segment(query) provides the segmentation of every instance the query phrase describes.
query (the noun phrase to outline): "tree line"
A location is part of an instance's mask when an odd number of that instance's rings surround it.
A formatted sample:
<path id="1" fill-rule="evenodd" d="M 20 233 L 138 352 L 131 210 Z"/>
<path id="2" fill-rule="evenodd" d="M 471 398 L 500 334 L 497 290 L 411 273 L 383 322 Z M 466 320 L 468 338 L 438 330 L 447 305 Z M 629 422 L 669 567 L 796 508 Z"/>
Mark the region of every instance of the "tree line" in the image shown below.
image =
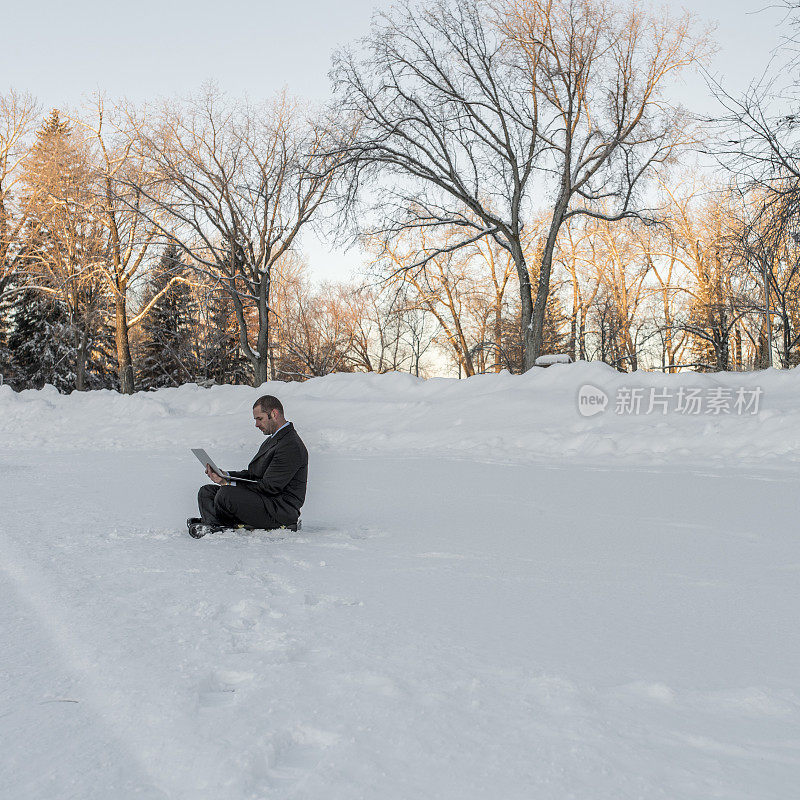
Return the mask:
<path id="1" fill-rule="evenodd" d="M 337 371 L 407 371 L 418 374 L 529 370 L 540 355 L 565 351 L 575 359 L 601 360 L 622 371 L 646 368 L 666 371 L 751 369 L 800 362 L 796 131 L 794 98 L 765 78 L 740 98 L 716 88 L 721 110 L 716 119 L 694 119 L 668 96 L 675 77 L 706 62 L 712 43 L 688 14 L 674 18 L 608 0 L 433 0 L 424 6 L 399 5 L 375 18 L 367 39 L 333 54 L 331 104 L 316 108 L 283 93 L 262 104 L 233 100 L 210 85 L 191 98 L 138 106 L 96 95 L 88 108 L 42 112 L 33 97 L 12 91 L 0 96 L 0 374 L 15 390 L 53 384 L 61 391 L 112 388 L 125 392 L 188 383 L 263 383 L 266 379 L 300 380 Z M 348 281 L 320 283 L 311 276 L 301 245 L 310 231 L 334 244 L 360 247 L 366 266 Z M 712 180 L 682 166 L 699 150 L 719 163 Z"/>

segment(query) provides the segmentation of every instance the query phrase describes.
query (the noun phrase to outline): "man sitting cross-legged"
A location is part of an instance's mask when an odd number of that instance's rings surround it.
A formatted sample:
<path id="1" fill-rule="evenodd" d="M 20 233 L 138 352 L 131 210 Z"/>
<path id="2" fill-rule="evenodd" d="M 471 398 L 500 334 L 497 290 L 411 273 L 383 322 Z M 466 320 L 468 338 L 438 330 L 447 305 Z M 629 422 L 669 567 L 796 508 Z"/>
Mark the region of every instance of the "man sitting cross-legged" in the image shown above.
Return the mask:
<path id="1" fill-rule="evenodd" d="M 206 473 L 215 485 L 204 485 L 197 496 L 201 518 L 190 518 L 187 523 L 191 535 L 197 539 L 208 533 L 241 525 L 267 530 L 284 527 L 297 531 L 300 511 L 305 499 L 308 469 L 308 454 L 305 446 L 291 423 L 286 421 L 282 404 L 275 396 L 266 395 L 259 398 L 253 406 L 253 415 L 256 427 L 268 437 L 245 470 L 229 472 L 231 480 L 223 478 L 206 465 Z M 237 483 L 236 478 L 258 481 Z"/>

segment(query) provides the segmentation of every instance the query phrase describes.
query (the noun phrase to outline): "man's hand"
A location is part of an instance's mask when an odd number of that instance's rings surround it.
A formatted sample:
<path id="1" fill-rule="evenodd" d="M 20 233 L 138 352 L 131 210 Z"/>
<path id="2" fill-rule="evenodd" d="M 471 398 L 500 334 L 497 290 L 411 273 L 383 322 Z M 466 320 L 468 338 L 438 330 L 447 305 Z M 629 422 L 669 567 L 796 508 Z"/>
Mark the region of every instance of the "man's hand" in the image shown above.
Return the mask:
<path id="1" fill-rule="evenodd" d="M 229 482 L 216 473 L 207 463 L 205 471 L 207 475 L 215 484 L 222 485 L 228 485 Z"/>

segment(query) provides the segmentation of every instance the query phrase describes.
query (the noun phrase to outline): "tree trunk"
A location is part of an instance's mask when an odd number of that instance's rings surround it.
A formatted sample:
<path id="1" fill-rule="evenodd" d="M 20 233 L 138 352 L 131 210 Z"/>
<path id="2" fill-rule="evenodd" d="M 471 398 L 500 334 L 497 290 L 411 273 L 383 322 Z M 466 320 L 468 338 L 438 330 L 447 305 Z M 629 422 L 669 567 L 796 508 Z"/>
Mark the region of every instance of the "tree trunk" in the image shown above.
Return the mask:
<path id="1" fill-rule="evenodd" d="M 570 323 L 570 331 L 567 351 L 573 361 L 576 361 L 577 345 L 577 335 L 579 308 L 579 302 L 577 281 L 577 277 L 573 266 L 572 273 L 572 284 L 573 294 L 572 313 Z"/>
<path id="2" fill-rule="evenodd" d="M 495 350 L 495 355 L 494 372 L 499 373 L 502 369 L 502 314 L 501 299 L 497 297 L 497 302 L 495 310 L 494 328 Z"/>
<path id="3" fill-rule="evenodd" d="M 253 361 L 253 372 L 254 376 L 253 383 L 253 387 L 258 387 L 267 381 L 267 363 L 266 358 L 262 356 Z"/>
<path id="4" fill-rule="evenodd" d="M 268 359 L 267 344 L 269 332 L 267 313 L 262 314 L 262 305 L 259 301 L 259 328 L 257 338 L 257 351 L 251 361 L 253 368 L 253 386 L 257 388 L 266 382 L 268 378 Z"/>
<path id="5" fill-rule="evenodd" d="M 532 297 L 532 290 L 529 272 L 522 249 L 521 242 L 512 242 L 511 250 L 519 280 L 520 302 L 520 330 L 523 352 L 523 359 L 522 372 L 527 371 L 533 364 L 534 359 L 529 363 L 528 355 L 532 351 L 531 347 L 532 335 L 532 318 L 534 309 Z"/>
<path id="6" fill-rule="evenodd" d="M 265 382 L 267 373 L 273 380 L 275 376 L 274 355 L 272 351 L 271 332 L 270 305 L 269 305 L 271 289 L 271 268 L 268 272 L 264 301 L 264 310 L 265 330 L 263 355 L 265 360 Z"/>
<path id="7" fill-rule="evenodd" d="M 543 346 L 543 336 L 547 302 L 549 297 L 552 262 L 557 237 L 566 212 L 569 199 L 563 184 L 561 195 L 556 203 L 547 238 L 541 257 L 539 276 L 535 301 L 529 327 L 529 334 L 526 338 L 524 359 L 525 371 L 534 366 Z"/>
<path id="8" fill-rule="evenodd" d="M 76 391 L 85 391 L 85 373 L 88 344 L 88 331 L 84 329 L 80 335 L 80 340 L 77 348 L 76 361 Z"/>
<path id="9" fill-rule="evenodd" d="M 743 366 L 742 361 L 742 342 L 741 331 L 737 324 L 735 331 L 735 348 L 736 370 L 741 371 Z"/>
<path id="10" fill-rule="evenodd" d="M 269 299 L 271 284 L 270 271 L 268 267 L 261 279 L 258 289 L 258 329 L 256 341 L 256 351 L 255 358 L 251 358 L 253 369 L 253 386 L 257 388 L 268 380 L 269 364 L 269 340 L 270 330 L 269 307 Z"/>
<path id="11" fill-rule="evenodd" d="M 668 368 L 669 373 L 674 373 L 677 369 L 673 366 L 674 362 L 672 328 L 672 322 L 669 305 L 668 295 L 666 289 L 662 289 L 662 296 L 664 316 L 666 326 L 665 331 L 665 345 Z"/>
<path id="12" fill-rule="evenodd" d="M 124 394 L 134 394 L 134 381 L 133 368 L 130 348 L 125 295 L 117 293 L 115 304 L 115 324 L 116 328 L 115 334 L 118 364 L 118 375 L 120 383 L 120 392 Z"/>
<path id="13" fill-rule="evenodd" d="M 791 367 L 791 335 L 790 320 L 788 312 L 784 303 L 782 303 L 781 313 L 783 340 L 783 352 L 781 356 L 782 368 L 787 369 Z"/>
<path id="14" fill-rule="evenodd" d="M 635 372 L 638 368 L 638 358 L 635 345 L 630 333 L 630 327 L 627 321 L 627 313 L 626 316 L 626 323 L 623 335 L 623 350 L 622 354 L 629 365 L 631 372 Z"/>
<path id="15" fill-rule="evenodd" d="M 715 335 L 715 350 L 717 363 L 716 368 L 718 372 L 722 372 L 726 371 L 728 367 L 729 357 L 728 351 L 729 345 L 729 338 L 724 327 L 724 317 L 718 332 L 718 339 Z"/>
<path id="16" fill-rule="evenodd" d="M 579 348 L 580 360 L 588 361 L 586 347 L 586 309 L 581 310 L 579 333 Z"/>

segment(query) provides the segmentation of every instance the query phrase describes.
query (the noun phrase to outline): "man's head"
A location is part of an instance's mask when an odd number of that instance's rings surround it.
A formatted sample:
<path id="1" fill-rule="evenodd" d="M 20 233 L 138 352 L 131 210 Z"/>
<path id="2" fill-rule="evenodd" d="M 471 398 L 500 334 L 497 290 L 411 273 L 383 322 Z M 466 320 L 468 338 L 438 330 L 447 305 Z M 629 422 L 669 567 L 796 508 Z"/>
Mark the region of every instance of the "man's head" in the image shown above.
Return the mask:
<path id="1" fill-rule="evenodd" d="M 253 407 L 253 415 L 256 427 L 266 435 L 270 435 L 276 432 L 285 422 L 283 407 L 281 403 L 276 397 L 269 395 L 264 395 L 257 400 Z"/>

